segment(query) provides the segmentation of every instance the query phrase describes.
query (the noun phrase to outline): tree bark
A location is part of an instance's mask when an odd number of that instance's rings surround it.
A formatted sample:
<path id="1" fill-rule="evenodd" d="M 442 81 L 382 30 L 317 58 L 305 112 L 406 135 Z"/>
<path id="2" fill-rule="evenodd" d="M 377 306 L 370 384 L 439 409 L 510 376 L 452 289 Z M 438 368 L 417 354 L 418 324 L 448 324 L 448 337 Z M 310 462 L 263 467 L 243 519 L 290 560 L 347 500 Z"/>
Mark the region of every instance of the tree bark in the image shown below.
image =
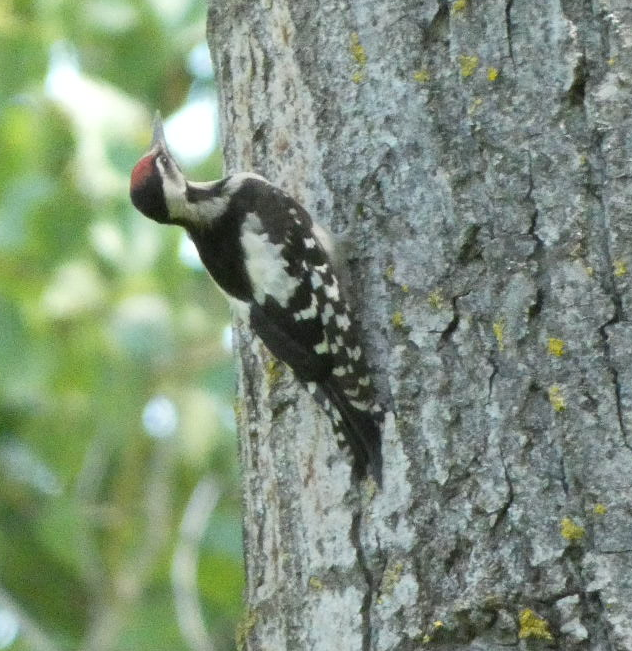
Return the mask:
<path id="1" fill-rule="evenodd" d="M 346 237 L 354 300 L 374 376 L 385 402 L 393 401 L 384 436 L 384 488 L 375 493 L 351 480 L 349 457 L 338 450 L 327 420 L 303 390 L 242 326 L 238 326 L 239 378 L 238 418 L 243 468 L 248 610 L 238 636 L 248 649 L 370 650 L 551 648 L 629 651 L 632 647 L 632 332 L 630 325 L 632 123 L 632 11 L 627 0 L 461 0 L 449 3 L 426 0 L 357 0 L 351 3 L 307 0 L 234 0 L 210 3 L 209 34 L 220 94 L 226 171 L 256 170 L 297 198 L 315 218 Z"/>

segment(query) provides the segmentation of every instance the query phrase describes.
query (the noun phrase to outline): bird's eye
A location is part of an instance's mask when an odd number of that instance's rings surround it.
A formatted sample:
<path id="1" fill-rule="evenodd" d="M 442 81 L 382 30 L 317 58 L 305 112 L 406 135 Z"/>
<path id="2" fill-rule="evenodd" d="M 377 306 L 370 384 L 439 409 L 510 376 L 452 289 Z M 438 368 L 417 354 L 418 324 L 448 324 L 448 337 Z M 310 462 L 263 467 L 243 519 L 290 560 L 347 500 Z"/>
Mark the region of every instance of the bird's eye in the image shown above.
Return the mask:
<path id="1" fill-rule="evenodd" d="M 164 155 L 160 155 L 159 160 L 161 164 L 163 167 L 167 167 L 168 165 L 168 160 L 167 156 L 163 154 Z"/>

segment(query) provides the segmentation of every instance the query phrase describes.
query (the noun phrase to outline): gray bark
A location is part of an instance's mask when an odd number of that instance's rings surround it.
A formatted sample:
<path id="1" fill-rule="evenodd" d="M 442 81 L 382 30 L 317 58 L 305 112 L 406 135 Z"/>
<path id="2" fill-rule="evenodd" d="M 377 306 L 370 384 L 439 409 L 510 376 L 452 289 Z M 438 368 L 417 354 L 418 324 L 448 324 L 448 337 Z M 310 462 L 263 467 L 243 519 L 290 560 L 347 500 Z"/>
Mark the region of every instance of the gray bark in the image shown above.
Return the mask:
<path id="1" fill-rule="evenodd" d="M 256 170 L 292 194 L 321 222 L 346 236 L 356 310 L 377 384 L 395 409 L 386 423 L 383 492 L 351 482 L 349 458 L 337 448 L 326 419 L 299 386 L 240 325 L 238 423 L 243 467 L 248 607 L 239 636 L 248 649 L 370 650 L 538 648 L 632 650 L 632 332 L 630 325 L 632 123 L 632 11 L 627 0 L 459 0 L 451 4 L 426 0 L 261 0 L 212 1 L 208 31 L 220 86 L 226 171 Z"/>

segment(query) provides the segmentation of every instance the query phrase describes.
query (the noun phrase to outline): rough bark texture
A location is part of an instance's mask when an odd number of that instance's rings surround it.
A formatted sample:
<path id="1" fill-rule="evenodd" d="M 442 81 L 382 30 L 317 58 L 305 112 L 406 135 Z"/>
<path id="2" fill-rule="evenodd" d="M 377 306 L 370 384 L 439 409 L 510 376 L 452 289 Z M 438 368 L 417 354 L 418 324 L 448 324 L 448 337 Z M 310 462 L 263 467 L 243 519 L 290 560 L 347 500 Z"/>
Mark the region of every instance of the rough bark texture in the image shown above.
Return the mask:
<path id="1" fill-rule="evenodd" d="M 239 419 L 243 468 L 248 611 L 239 634 L 249 650 L 360 650 L 553 648 L 630 651 L 632 645 L 632 331 L 630 326 L 632 245 L 632 10 L 627 0 L 457 0 L 450 4 L 428 0 L 260 0 L 212 1 L 209 33 L 222 98 L 221 109 L 227 171 L 256 170 L 297 197 L 319 221 L 346 235 L 354 296 L 376 382 L 395 408 L 386 430 L 384 491 L 375 494 L 350 482 L 349 459 L 338 450 L 325 419 L 290 375 L 240 326 Z"/>

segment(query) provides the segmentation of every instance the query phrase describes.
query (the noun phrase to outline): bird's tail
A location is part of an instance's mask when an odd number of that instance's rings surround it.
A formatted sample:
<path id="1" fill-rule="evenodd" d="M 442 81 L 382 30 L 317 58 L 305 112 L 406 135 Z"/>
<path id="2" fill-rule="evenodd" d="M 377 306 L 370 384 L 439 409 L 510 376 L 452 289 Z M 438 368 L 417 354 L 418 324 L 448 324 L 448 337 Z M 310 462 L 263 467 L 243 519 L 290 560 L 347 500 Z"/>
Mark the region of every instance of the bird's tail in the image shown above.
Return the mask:
<path id="1" fill-rule="evenodd" d="M 370 473 L 378 485 L 382 486 L 382 469 L 381 432 L 384 415 L 382 409 L 375 405 L 367 405 L 367 409 L 360 409 L 353 406 L 343 391 L 332 382 L 324 382 L 313 394 L 316 399 L 328 413 L 338 433 L 342 435 L 350 448 L 354 459 L 353 470 L 355 476 L 362 480 Z"/>

